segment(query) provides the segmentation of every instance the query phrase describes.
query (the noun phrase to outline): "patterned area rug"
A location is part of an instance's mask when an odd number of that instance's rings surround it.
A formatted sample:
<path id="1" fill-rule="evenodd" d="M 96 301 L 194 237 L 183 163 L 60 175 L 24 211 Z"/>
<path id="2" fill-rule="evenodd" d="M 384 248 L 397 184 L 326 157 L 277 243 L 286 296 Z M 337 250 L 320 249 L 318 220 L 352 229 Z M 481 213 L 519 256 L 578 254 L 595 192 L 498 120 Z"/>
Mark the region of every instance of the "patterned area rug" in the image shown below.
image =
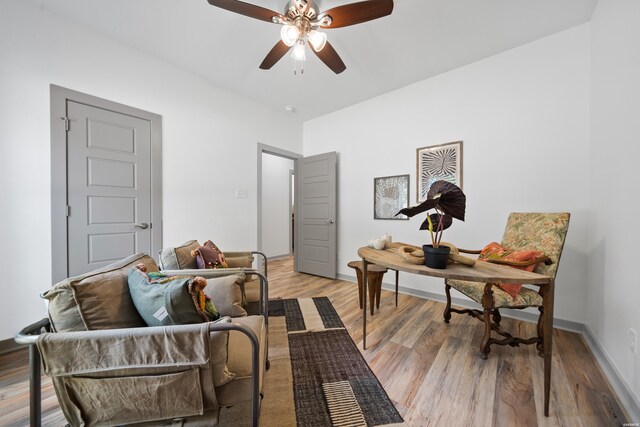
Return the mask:
<path id="1" fill-rule="evenodd" d="M 266 373 L 260 420 L 261 426 L 338 426 L 405 426 L 402 418 L 352 340 L 328 298 L 321 297 L 270 301 L 269 338 L 271 367 Z M 245 425 L 244 414 L 248 415 L 248 407 L 238 406 L 221 412 L 221 425 Z"/>

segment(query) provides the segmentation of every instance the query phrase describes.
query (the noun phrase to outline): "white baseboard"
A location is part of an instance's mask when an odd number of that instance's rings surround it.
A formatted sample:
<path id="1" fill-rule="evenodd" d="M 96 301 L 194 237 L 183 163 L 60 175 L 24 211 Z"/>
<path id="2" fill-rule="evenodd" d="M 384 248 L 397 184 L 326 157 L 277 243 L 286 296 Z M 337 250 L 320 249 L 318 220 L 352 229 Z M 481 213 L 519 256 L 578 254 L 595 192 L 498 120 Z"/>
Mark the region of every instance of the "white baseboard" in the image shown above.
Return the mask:
<path id="1" fill-rule="evenodd" d="M 633 393 L 632 389 L 614 363 L 608 353 L 597 339 L 588 325 L 584 325 L 583 336 L 585 341 L 599 364 L 603 370 L 618 398 L 626 410 L 630 422 L 635 423 L 640 422 L 640 401 L 637 396 Z"/>
<path id="2" fill-rule="evenodd" d="M 636 423 L 640 422 L 640 401 L 613 362 L 611 358 L 588 326 L 582 323 L 558 318 L 554 318 L 554 327 L 560 329 L 581 334 L 596 360 L 599 364 L 627 414 L 630 418 L 629 422 Z M 406 287 L 399 285 L 399 293 L 441 302 L 446 302 L 446 296 L 431 292 Z M 509 317 L 533 323 L 537 322 L 538 315 L 520 310 L 501 310 L 502 317 Z M 466 308 L 481 308 L 471 300 L 452 297 L 452 304 Z M 356 283 L 356 276 L 338 274 L 339 279 Z M 395 292 L 395 284 L 383 283 L 382 288 L 388 291 Z"/>
<path id="3" fill-rule="evenodd" d="M 442 302 L 446 302 L 446 296 L 431 292 L 405 287 L 399 284 L 399 293 L 414 296 L 421 298 Z M 507 317 L 534 323 L 536 323 L 538 318 L 536 314 L 530 313 L 520 310 L 505 310 L 501 309 L 501 316 Z M 560 329 L 578 333 L 582 333 L 585 326 L 581 323 L 563 319 L 554 318 L 554 327 Z M 481 306 L 468 299 L 452 297 L 452 303 L 460 307 L 476 309 L 481 308 Z M 355 276 L 339 274 L 338 277 L 342 280 L 356 282 Z M 395 284 L 383 283 L 382 288 L 395 293 Z"/>

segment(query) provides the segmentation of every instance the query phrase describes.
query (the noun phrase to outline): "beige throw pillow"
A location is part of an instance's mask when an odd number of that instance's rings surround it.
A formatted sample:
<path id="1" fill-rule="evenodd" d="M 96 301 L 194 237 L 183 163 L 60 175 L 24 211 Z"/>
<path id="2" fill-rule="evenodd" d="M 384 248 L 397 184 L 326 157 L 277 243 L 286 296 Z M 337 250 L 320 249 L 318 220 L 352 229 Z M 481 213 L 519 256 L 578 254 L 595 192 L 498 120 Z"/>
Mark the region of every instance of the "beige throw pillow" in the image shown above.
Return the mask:
<path id="1" fill-rule="evenodd" d="M 143 327 L 147 325 L 137 312 L 129 293 L 127 277 L 129 270 L 139 263 L 144 263 L 149 271 L 159 271 L 154 259 L 143 253 L 138 253 L 97 270 L 59 282 L 41 296 L 49 301 L 48 312 L 54 331 L 62 332 Z"/>
<path id="2" fill-rule="evenodd" d="M 204 293 L 211 298 L 221 316 L 240 317 L 247 316 L 247 311 L 243 308 L 244 296 L 244 288 L 245 274 L 236 274 L 217 278 L 207 279 L 207 285 L 204 289 Z"/>

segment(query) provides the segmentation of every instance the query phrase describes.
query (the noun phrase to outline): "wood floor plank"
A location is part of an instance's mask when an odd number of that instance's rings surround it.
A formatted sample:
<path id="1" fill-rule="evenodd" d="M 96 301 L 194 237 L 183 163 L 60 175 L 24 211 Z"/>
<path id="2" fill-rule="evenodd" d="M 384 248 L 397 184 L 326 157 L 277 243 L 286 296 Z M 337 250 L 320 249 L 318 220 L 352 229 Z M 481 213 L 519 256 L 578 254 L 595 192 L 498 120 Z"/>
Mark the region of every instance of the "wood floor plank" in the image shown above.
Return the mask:
<path id="1" fill-rule="evenodd" d="M 557 331 L 554 337 L 555 348 L 564 362 L 565 370 L 569 383 L 573 390 L 575 395 L 577 407 L 583 419 L 585 425 L 593 426 L 600 425 L 622 425 L 628 418 L 621 407 L 602 370 L 590 353 L 582 337 L 565 331 Z"/>
<path id="2" fill-rule="evenodd" d="M 529 356 L 530 364 L 532 368 L 536 400 L 537 418 L 540 425 L 544 425 L 549 418 L 553 419 L 557 425 L 581 427 L 584 425 L 583 420 L 583 415 L 578 408 L 576 396 L 568 378 L 566 374 L 565 363 L 556 344 L 553 348 L 553 352 L 551 387 L 551 394 L 550 413 L 548 418 L 544 416 L 544 402 L 541 398 L 543 395 L 543 387 L 542 374 L 544 371 L 544 365 L 543 358 L 539 356 L 535 349 L 530 349 Z M 558 331 L 554 331 L 554 340 L 557 341 Z"/>
<path id="3" fill-rule="evenodd" d="M 531 369 L 526 348 L 496 348 L 496 359 L 500 359 L 497 375 L 495 397 L 493 411 L 496 426 L 535 426 L 537 422 Z M 526 335 L 525 328 L 510 319 L 505 318 L 502 322 L 502 328 L 517 336 Z M 490 358 L 495 355 L 491 354 Z"/>
<path id="4" fill-rule="evenodd" d="M 419 387 L 419 392 L 416 397 L 416 402 L 406 416 L 406 420 L 410 425 L 423 426 L 431 425 L 435 426 L 444 425 L 451 421 L 451 413 L 456 413 L 455 408 L 456 398 L 464 371 L 464 363 L 471 346 L 470 342 L 456 337 L 448 336 L 444 341 L 438 354 L 427 374 Z"/>
<path id="5" fill-rule="evenodd" d="M 399 344 L 390 343 L 385 347 L 385 351 L 379 352 L 374 356 L 370 358 L 367 358 L 367 362 L 381 382 L 385 384 L 389 383 L 392 379 L 400 373 L 405 361 L 411 352 L 411 350 Z M 400 396 L 395 394 L 389 397 L 398 401 L 401 401 Z"/>
<path id="6" fill-rule="evenodd" d="M 552 426 L 617 426 L 628 420 L 605 376 L 579 334 L 554 329 L 553 367 L 550 417 L 543 417 L 543 366 L 534 346 L 524 346 L 517 348 L 493 346 L 488 360 L 481 359 L 479 348 L 483 333 L 483 323 L 466 315 L 454 314 L 449 325 L 443 322 L 444 304 L 401 294 L 396 308 L 394 292 L 382 290 L 380 307 L 373 316 L 368 316 L 368 350 L 362 350 L 362 312 L 359 308 L 356 283 L 347 281 L 333 280 L 293 272 L 293 261 L 289 258 L 269 262 L 269 298 L 302 298 L 328 296 L 347 330 L 409 426 L 500 426 L 529 425 Z M 28 426 L 28 360 L 26 350 L 0 355 L 0 426 Z M 43 424 L 47 426 L 63 426 L 65 422 L 57 402 L 50 379 L 43 376 Z M 535 325 L 503 317 L 504 329 L 528 335 L 535 335 Z"/>
<path id="7" fill-rule="evenodd" d="M 429 326 L 418 339 L 414 347 L 405 359 L 400 363 L 400 367 L 390 379 L 384 382 L 385 388 L 388 392 L 393 394 L 395 398 L 405 406 L 411 406 L 416 396 L 420 392 L 420 387 L 435 360 L 444 340 L 447 336 L 446 331 L 440 324 L 430 320 Z"/>
<path id="8" fill-rule="evenodd" d="M 387 338 L 396 343 L 400 344 L 411 349 L 430 323 L 425 322 L 425 318 L 430 317 L 430 315 L 434 310 L 434 301 L 426 301 L 418 306 L 419 308 L 407 321 L 403 322 L 401 327 L 394 334 Z"/>

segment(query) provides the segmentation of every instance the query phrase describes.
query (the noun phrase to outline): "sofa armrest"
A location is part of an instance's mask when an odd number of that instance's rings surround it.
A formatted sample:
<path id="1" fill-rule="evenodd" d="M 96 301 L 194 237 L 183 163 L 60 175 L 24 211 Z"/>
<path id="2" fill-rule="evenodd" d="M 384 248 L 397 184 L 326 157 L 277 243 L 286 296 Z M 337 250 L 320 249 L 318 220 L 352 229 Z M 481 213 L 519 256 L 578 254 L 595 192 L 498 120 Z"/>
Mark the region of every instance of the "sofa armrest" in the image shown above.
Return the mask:
<path id="1" fill-rule="evenodd" d="M 264 265 L 264 273 L 266 277 L 268 275 L 267 270 L 267 265 L 268 261 L 266 255 L 259 251 L 224 251 L 225 257 L 230 267 L 240 267 L 239 262 L 245 263 L 250 257 L 251 261 L 251 265 L 246 265 L 246 267 L 251 269 L 254 258 L 256 255 L 259 257 L 259 261 Z"/>
<path id="2" fill-rule="evenodd" d="M 224 251 L 225 258 L 231 258 L 248 257 L 252 257 L 252 251 Z"/>
<path id="3" fill-rule="evenodd" d="M 71 341 L 79 344 L 84 340 L 90 340 L 94 343 L 130 335 L 122 330 L 110 330 L 61 333 L 47 333 L 50 328 L 49 319 L 42 320 L 26 327 L 13 337 L 17 343 L 29 346 L 30 386 L 30 426 L 41 426 L 41 411 L 40 354 L 36 345 L 51 338 L 43 338 L 50 337 L 55 341 L 59 339 L 65 344 Z M 252 403 L 252 425 L 257 427 L 260 401 L 259 388 L 259 365 L 260 343 L 254 332 L 247 326 L 235 323 L 214 322 L 201 324 L 164 327 L 136 328 L 132 335 L 136 335 L 143 330 L 160 339 L 162 342 L 164 333 L 172 329 L 180 329 L 173 332 L 184 333 L 196 333 L 200 334 L 235 330 L 245 334 L 250 341 L 252 348 L 252 373 L 251 377 Z M 76 367 L 67 367 L 72 371 L 76 372 Z M 163 346 L 162 350 L 166 352 L 169 347 Z M 79 351 L 77 356 L 84 357 Z M 45 348 L 45 361 L 47 352 Z M 207 345 L 209 340 L 205 340 Z"/>
<path id="4" fill-rule="evenodd" d="M 206 279 L 212 278 L 223 277 L 235 274 L 243 273 L 247 275 L 254 271 L 253 269 L 241 268 L 221 268 L 217 269 L 194 269 L 172 270 L 162 270 L 159 272 L 168 276 L 198 276 L 203 277 Z"/>
<path id="5" fill-rule="evenodd" d="M 37 344 L 43 359 L 43 365 L 46 373 L 51 376 L 84 375 L 131 368 L 142 369 L 151 373 L 181 366 L 202 367 L 208 365 L 210 357 L 209 346 L 209 325 L 205 323 L 196 324 L 167 326 L 100 330 L 73 332 L 45 333 L 38 337 Z"/>
<path id="6" fill-rule="evenodd" d="M 229 268 L 253 268 L 253 262 L 255 258 L 250 252 L 230 252 L 225 254 L 225 258 Z"/>

